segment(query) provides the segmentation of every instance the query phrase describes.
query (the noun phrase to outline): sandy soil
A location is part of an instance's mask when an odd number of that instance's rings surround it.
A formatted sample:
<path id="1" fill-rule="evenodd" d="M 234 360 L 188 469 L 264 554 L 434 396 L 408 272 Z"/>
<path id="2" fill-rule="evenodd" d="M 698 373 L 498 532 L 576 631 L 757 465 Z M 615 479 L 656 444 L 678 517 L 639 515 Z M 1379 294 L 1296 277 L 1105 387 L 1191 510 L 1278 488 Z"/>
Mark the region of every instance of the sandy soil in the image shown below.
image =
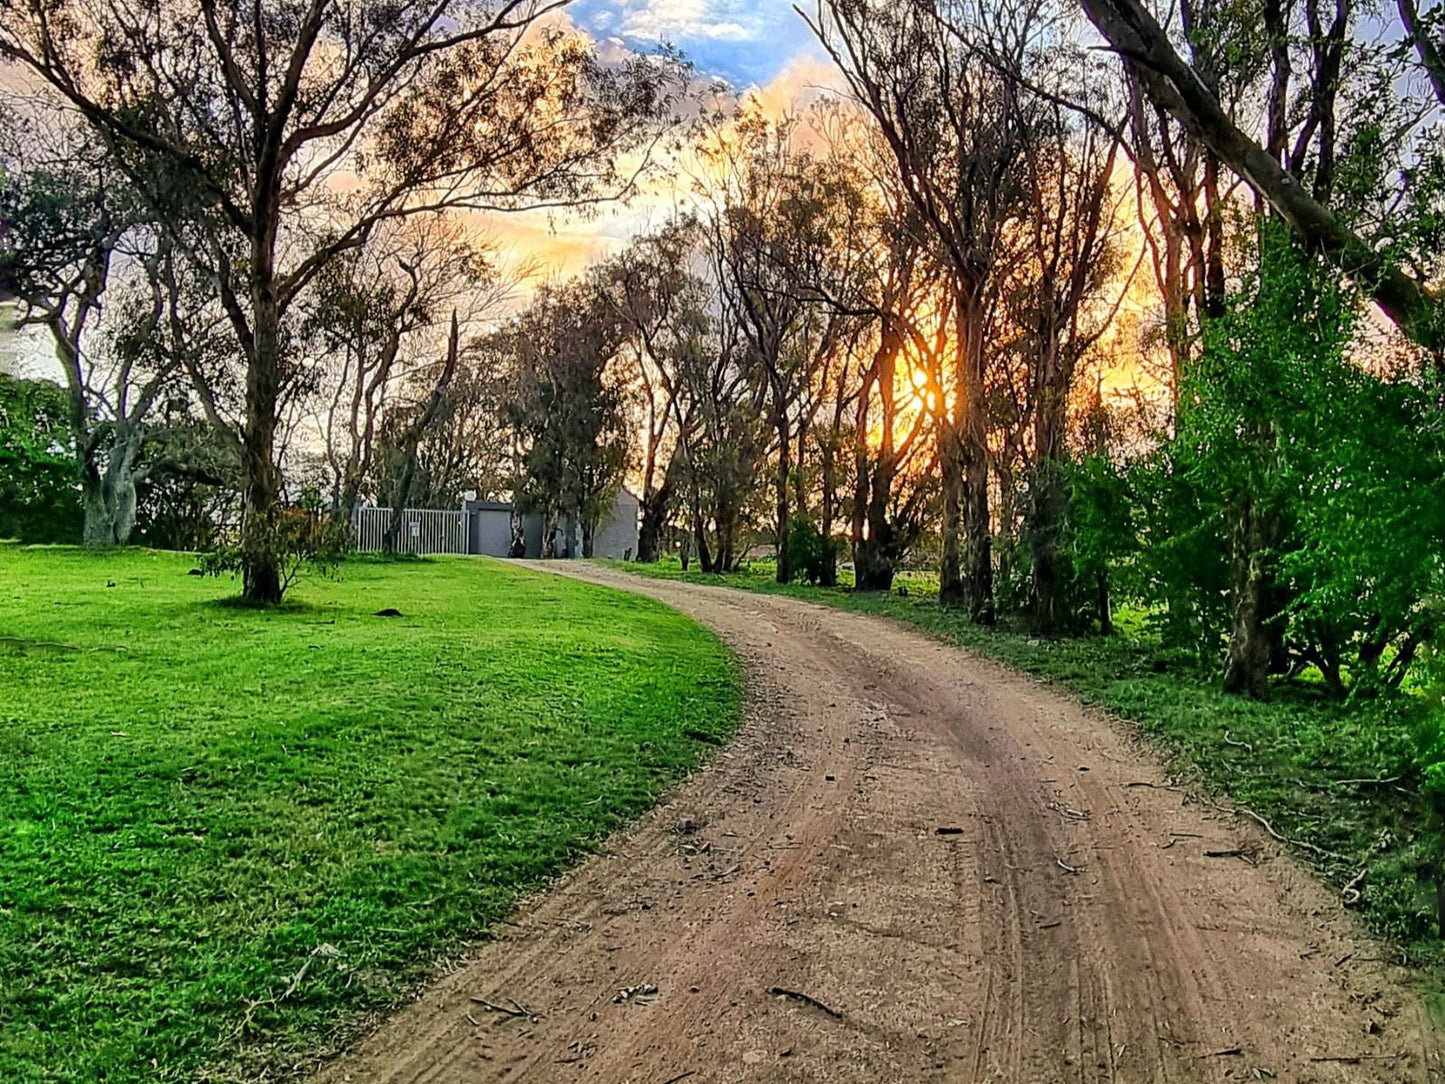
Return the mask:
<path id="1" fill-rule="evenodd" d="M 644 580 L 600 567 L 566 565 L 565 572 L 653 596 L 712 626 L 744 660 L 749 676 L 747 720 L 738 737 L 649 816 L 552 889 L 520 908 L 513 925 L 319 1076 L 323 1084 L 408 1084 L 495 1081 L 711 1082 L 1114 1081 L 1426 1081 L 1445 1077 L 1445 1066 L 1419 1003 L 1332 896 L 1255 828 L 1172 789 L 1155 759 L 1121 726 L 1031 681 L 883 620 L 735 590 Z"/>

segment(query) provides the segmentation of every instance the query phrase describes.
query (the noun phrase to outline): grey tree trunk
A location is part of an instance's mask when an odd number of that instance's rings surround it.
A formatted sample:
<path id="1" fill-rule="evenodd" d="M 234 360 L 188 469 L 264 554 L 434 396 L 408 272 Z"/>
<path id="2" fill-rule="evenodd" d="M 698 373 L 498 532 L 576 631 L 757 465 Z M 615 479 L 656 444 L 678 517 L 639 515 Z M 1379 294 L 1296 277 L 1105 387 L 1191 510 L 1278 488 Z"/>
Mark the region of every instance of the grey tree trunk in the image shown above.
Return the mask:
<path id="1" fill-rule="evenodd" d="M 243 484 L 242 565 L 244 599 L 261 604 L 280 603 L 284 592 L 279 556 L 273 542 L 282 489 L 279 469 L 275 460 L 275 442 L 279 413 L 278 407 L 282 379 L 281 316 L 276 295 L 275 255 L 275 225 L 280 213 L 272 214 L 262 205 L 256 218 L 261 227 L 251 244 L 251 297 L 253 334 L 246 376 L 245 409 L 241 454 Z"/>
<path id="2" fill-rule="evenodd" d="M 1273 541 L 1272 518 L 1248 498 L 1230 509 L 1231 604 L 1231 629 L 1224 674 L 1224 690 L 1256 698 L 1266 697 L 1276 638 L 1274 628 L 1279 616 L 1271 612 L 1273 573 L 1270 555 Z"/>
<path id="3" fill-rule="evenodd" d="M 81 469 L 83 518 L 83 543 L 88 549 L 127 545 L 136 522 L 138 474 L 135 463 L 138 454 L 139 434 L 119 431 L 104 455 L 104 465 L 97 461 L 100 452 L 91 451 Z"/>

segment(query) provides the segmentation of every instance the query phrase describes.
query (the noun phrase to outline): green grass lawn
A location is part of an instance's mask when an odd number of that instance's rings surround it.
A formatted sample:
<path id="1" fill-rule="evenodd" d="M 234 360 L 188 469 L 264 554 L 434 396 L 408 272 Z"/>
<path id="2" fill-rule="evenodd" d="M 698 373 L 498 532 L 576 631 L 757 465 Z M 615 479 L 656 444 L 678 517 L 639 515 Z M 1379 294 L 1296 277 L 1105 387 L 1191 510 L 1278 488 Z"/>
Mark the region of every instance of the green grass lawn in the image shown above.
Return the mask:
<path id="1" fill-rule="evenodd" d="M 265 1080 L 346 1039 L 366 1012 L 394 1002 L 543 881 L 649 805 L 735 723 L 740 688 L 729 654 L 709 632 L 653 602 L 480 559 L 347 563 L 339 581 L 303 580 L 284 609 L 260 611 L 219 604 L 237 585 L 188 575 L 190 557 L 144 551 L 99 554 L 0 544 L 0 1082 Z M 393 606 L 402 618 L 372 616 Z"/>
<path id="2" fill-rule="evenodd" d="M 1404 713 L 1372 702 L 1347 705 L 1325 699 L 1312 687 L 1281 691 L 1267 703 L 1227 695 L 1198 666 L 1159 649 L 1139 621 L 1120 621 L 1120 636 L 1049 640 L 1034 639 L 1016 627 L 981 628 L 936 603 L 936 578 L 920 573 L 904 577 L 908 597 L 776 584 L 770 562 L 721 577 L 681 569 L 673 558 L 654 565 L 616 564 L 638 574 L 783 594 L 850 610 L 889 617 L 1048 681 L 1139 726 L 1171 758 L 1173 766 L 1201 794 L 1254 809 L 1280 833 L 1303 844 L 1296 851 L 1338 889 L 1364 870 L 1359 907 L 1377 931 L 1399 945 L 1403 954 L 1445 980 L 1445 948 L 1436 933 L 1433 888 L 1420 877 L 1427 859 L 1422 834 L 1426 814 L 1412 777 L 1412 743 Z M 1358 781 L 1400 777 L 1384 786 Z"/>

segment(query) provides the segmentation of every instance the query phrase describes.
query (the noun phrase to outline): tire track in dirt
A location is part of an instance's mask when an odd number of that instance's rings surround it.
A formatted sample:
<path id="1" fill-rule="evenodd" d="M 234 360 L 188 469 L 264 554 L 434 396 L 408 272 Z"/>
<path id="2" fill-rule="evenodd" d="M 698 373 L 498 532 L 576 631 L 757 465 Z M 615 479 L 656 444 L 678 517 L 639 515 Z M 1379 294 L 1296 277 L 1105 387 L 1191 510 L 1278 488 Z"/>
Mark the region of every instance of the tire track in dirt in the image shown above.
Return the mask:
<path id="1" fill-rule="evenodd" d="M 879 619 L 731 589 L 646 580 L 602 567 L 566 565 L 551 570 L 653 596 L 716 629 L 748 671 L 747 717 L 738 737 L 649 815 L 548 891 L 528 901 L 495 939 L 319 1075 L 319 1084 L 451 1084 L 466 1081 L 749 1081 L 1170 1082 L 1272 1079 L 1303 1082 L 1426 1081 L 1445 1076 L 1420 1005 L 1326 890 L 1258 833 L 1164 788 L 1162 771 L 1121 726 L 1005 669 Z M 1261 864 L 1202 857 L 1204 849 L 1254 848 Z M 527 1007 L 523 1017 L 487 1010 L 472 998 Z M 649 985 L 657 994 L 617 1000 L 620 989 Z"/>

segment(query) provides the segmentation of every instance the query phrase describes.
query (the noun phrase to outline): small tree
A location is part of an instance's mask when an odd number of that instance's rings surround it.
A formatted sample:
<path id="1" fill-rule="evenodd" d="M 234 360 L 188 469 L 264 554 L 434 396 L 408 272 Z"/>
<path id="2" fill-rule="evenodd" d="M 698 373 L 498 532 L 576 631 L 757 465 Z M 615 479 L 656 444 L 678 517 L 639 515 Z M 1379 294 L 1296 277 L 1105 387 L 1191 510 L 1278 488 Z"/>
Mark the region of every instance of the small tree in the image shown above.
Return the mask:
<path id="1" fill-rule="evenodd" d="M 622 391 L 612 370 L 625 334 L 614 308 L 590 280 L 575 280 L 561 286 L 544 286 L 534 301 L 507 329 L 508 338 L 516 357 L 515 385 L 507 416 L 519 439 L 518 475 L 513 487 L 523 507 L 542 515 L 544 557 L 555 557 L 554 530 L 565 516 L 575 516 L 581 529 L 584 556 L 590 556 L 596 528 L 620 488 L 631 452 Z"/>

